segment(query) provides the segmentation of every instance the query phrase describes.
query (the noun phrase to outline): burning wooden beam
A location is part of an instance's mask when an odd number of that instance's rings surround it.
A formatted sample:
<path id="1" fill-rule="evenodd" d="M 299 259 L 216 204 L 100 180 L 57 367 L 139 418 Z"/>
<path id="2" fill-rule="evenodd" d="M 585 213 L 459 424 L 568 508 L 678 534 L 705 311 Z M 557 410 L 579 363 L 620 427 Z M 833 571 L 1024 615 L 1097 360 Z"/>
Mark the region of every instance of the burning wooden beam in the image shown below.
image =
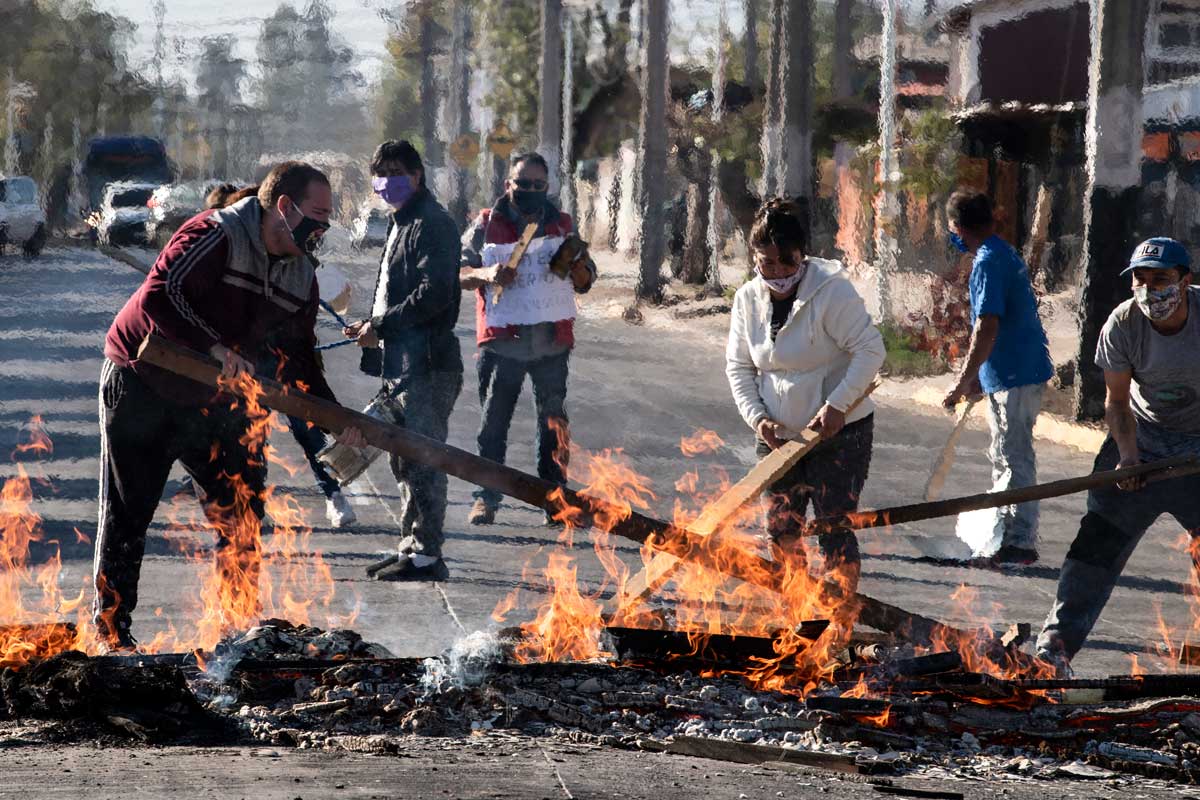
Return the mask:
<path id="1" fill-rule="evenodd" d="M 571 520 L 576 526 L 595 526 L 603 520 L 607 532 L 776 593 L 784 593 L 786 576 L 781 565 L 752 553 L 721 553 L 710 539 L 605 500 L 580 493 L 397 426 L 258 375 L 253 388 L 222 381 L 220 367 L 213 359 L 152 334 L 140 345 L 138 360 L 214 388 L 220 388 L 244 397 L 249 392 L 264 405 L 285 414 L 304 419 L 324 429 L 339 432 L 355 426 L 369 444 L 410 461 L 422 463 L 463 480 L 498 492 L 558 515 L 568 508 L 579 512 Z M 860 620 L 869 627 L 926 642 L 936 635 L 946 642 L 971 641 L 978 637 L 860 594 L 847 599 L 860 605 Z"/>
<path id="2" fill-rule="evenodd" d="M 807 641 L 815 641 L 828 628 L 829 620 L 815 620 L 803 623 L 793 632 L 777 632 L 769 636 L 746 636 L 610 626 L 604 630 L 613 651 L 622 661 L 652 661 L 660 664 L 676 661 L 692 663 L 701 662 L 711 665 L 742 668 L 780 660 L 782 656 L 776 649 L 777 643 L 797 638 Z"/>
<path id="3" fill-rule="evenodd" d="M 1119 469 L 1096 472 L 1088 475 L 1003 491 L 984 493 L 931 502 L 926 502 L 882 509 L 854 512 L 815 519 L 809 526 L 805 535 L 813 537 L 835 530 L 860 530 L 914 522 L 955 515 L 966 512 L 1043 500 L 1109 486 L 1130 478 L 1143 477 L 1149 483 L 1200 473 L 1200 459 L 1185 455 Z"/>

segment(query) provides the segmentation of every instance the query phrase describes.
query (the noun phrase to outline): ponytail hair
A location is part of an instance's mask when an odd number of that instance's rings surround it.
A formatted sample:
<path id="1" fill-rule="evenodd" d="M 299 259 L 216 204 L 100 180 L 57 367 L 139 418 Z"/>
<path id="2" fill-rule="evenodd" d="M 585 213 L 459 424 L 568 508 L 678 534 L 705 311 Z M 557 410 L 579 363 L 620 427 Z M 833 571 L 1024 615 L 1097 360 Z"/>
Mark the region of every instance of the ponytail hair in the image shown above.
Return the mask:
<path id="1" fill-rule="evenodd" d="M 776 197 L 765 201 L 757 212 L 750 236 L 750 247 L 760 249 L 774 245 L 778 250 L 780 262 L 794 265 L 793 252 L 799 250 L 802 256 L 807 254 L 809 242 L 809 231 L 803 210 L 797 202 L 785 197 Z"/>

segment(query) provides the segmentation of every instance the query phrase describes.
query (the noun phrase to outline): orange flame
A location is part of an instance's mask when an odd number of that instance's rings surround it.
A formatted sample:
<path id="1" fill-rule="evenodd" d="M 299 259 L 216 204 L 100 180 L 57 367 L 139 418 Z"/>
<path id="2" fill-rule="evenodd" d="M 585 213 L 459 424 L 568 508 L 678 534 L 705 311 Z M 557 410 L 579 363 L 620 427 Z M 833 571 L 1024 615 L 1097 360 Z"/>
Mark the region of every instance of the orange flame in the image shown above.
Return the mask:
<path id="1" fill-rule="evenodd" d="M 831 631 L 815 643 L 798 636 L 801 621 L 844 617 L 838 598 L 852 592 L 858 574 L 844 575 L 837 570 L 819 576 L 820 558 L 803 547 L 788 549 L 776 548 L 772 555 L 784 591 L 778 594 L 727 577 L 726 570 L 748 575 L 772 565 L 761 558 L 762 539 L 749 531 L 759 528 L 759 508 L 751 506 L 734 513 L 705 542 L 705 556 L 718 570 L 686 562 L 679 565 L 671 581 L 657 592 L 657 599 L 672 603 L 672 628 L 690 633 L 690 645 L 699 653 L 714 633 L 773 637 L 775 657 L 747 668 L 746 677 L 763 688 L 805 690 L 833 672 L 836 644 L 852 627 L 852 612 L 844 627 L 831 626 Z M 571 460 L 584 493 L 607 505 L 595 518 L 594 549 L 606 573 L 599 586 L 584 588 L 578 584 L 578 566 L 572 549 L 573 525 L 583 511 L 567 506 L 561 492 L 552 498 L 562 510 L 556 515 L 568 528 L 539 569 L 527 564 L 523 584 L 544 584 L 547 597 L 533 609 L 533 620 L 521 626 L 526 638 L 516 653 L 523 661 L 600 656 L 598 636 L 607 623 L 636 627 L 661 627 L 662 621 L 654 609 L 605 605 L 600 598 L 612 587 L 623 597 L 629 575 L 607 532 L 635 510 L 650 513 L 657 498 L 649 481 L 632 468 L 619 449 L 592 453 L 572 447 Z M 675 500 L 674 525 L 685 526 L 696 519 L 706 501 L 729 489 L 728 477 L 717 469 L 714 481 L 702 481 L 698 473 L 686 475 L 676 486 L 685 496 Z M 497 606 L 492 616 L 500 622 L 521 608 L 526 595 L 515 591 Z M 659 555 L 661 544 L 651 540 L 641 550 L 643 566 Z"/>
<path id="2" fill-rule="evenodd" d="M 344 616 L 335 613 L 335 584 L 329 564 L 311 546 L 311 530 L 296 499 L 271 487 L 258 494 L 239 476 L 227 476 L 233 487 L 234 502 L 230 508 L 205 507 L 203 519 L 195 505 L 177 500 L 168 508 L 172 533 L 187 535 L 214 528 L 220 544 L 211 562 L 203 556 L 197 542 L 182 535 L 175 543 L 205 574 L 200 591 L 189 606 L 189 622 L 178 627 L 174 620 L 164 620 L 167 628 L 141 647 L 145 652 L 184 651 L 213 647 L 225 634 L 257 624 L 263 616 L 282 617 L 299 624 L 352 625 L 357 609 Z M 17 463 L 17 475 L 5 481 L 0 491 L 0 620 L 0 666 L 16 667 L 70 648 L 94 652 L 99 642 L 83 587 L 76 596 L 65 595 L 59 587 L 62 565 L 56 542 L 44 540 L 41 517 L 34 511 L 32 487 L 24 465 Z M 270 413 L 261 405 L 261 386 L 245 376 L 235 388 L 248 396 L 243 408 L 251 423 L 242 442 L 256 459 L 265 458 L 286 467 L 264 444 L 272 426 Z M 41 418 L 35 417 L 28 426 L 29 441 L 19 445 L 16 452 L 44 457 L 54 450 Z M 269 546 L 262 544 L 259 518 L 254 509 L 260 502 L 274 523 Z M 32 565 L 31 549 L 35 544 L 54 550 L 41 567 Z M 76 528 L 75 539 L 90 544 L 90 538 Z M 75 615 L 74 626 L 64 618 Z M 154 614 L 163 618 L 161 607 Z"/>
<path id="3" fill-rule="evenodd" d="M 716 432 L 701 428 L 692 435 L 681 439 L 680 448 L 683 455 L 690 458 L 706 453 L 715 451 L 725 444 Z"/>

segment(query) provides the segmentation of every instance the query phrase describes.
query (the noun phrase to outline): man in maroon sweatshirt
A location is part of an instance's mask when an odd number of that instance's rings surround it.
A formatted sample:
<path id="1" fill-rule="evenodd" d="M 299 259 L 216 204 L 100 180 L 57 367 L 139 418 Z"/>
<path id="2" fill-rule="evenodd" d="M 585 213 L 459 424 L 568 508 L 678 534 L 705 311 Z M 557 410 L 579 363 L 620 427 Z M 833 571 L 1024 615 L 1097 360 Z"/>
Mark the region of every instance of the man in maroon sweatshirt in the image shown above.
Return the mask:
<path id="1" fill-rule="evenodd" d="M 250 375 L 270 333 L 315 344 L 314 325 L 320 298 L 312 264 L 305 245 L 328 229 L 333 197 L 327 176 L 306 163 L 288 162 L 276 166 L 261 184 L 258 194 L 224 209 L 204 211 L 181 226 L 161 253 L 147 278 L 119 312 L 107 334 L 100 386 L 101 463 L 98 530 L 95 543 L 94 577 L 96 594 L 93 612 L 100 638 L 109 650 L 128 650 L 137 646 L 130 629 L 146 535 L 173 463 L 180 461 L 203 495 L 206 517 L 218 531 L 217 561 L 228 586 L 255 592 L 266 468 L 260 442 L 253 441 L 243 403 L 232 397 L 136 360 L 139 345 L 151 333 L 221 360 L 226 378 Z M 311 346 L 295 348 L 281 369 L 280 379 L 325 399 L 334 399 Z M 347 430 L 342 438 L 357 445 L 362 433 Z M 234 569 L 243 573 L 239 581 L 230 574 Z M 252 608 L 257 594 L 247 599 Z"/>

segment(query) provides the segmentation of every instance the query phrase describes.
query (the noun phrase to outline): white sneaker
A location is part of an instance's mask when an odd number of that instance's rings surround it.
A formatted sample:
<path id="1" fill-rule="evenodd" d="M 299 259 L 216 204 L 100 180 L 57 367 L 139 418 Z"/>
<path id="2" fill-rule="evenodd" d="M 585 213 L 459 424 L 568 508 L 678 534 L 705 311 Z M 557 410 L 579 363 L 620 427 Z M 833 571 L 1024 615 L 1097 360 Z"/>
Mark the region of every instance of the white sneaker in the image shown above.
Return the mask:
<path id="1" fill-rule="evenodd" d="M 340 492 L 336 492 L 327 500 L 326 509 L 327 517 L 332 528 L 337 529 L 354 524 L 357 520 L 356 514 L 346 497 Z"/>

